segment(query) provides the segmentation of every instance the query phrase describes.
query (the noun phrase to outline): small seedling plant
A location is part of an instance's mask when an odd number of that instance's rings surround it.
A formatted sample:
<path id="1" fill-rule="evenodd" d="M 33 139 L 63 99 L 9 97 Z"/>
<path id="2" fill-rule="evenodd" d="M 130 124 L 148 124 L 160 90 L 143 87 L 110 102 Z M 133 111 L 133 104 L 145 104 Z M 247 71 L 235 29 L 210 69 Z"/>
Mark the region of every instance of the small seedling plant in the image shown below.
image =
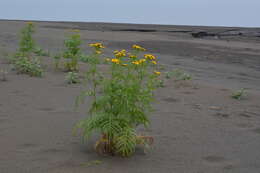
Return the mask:
<path id="1" fill-rule="evenodd" d="M 231 97 L 234 99 L 241 100 L 246 94 L 246 92 L 244 88 L 241 89 L 232 93 Z"/>
<path id="2" fill-rule="evenodd" d="M 35 47 L 34 49 L 34 53 L 38 56 L 50 56 L 50 53 L 45 51 L 41 48 L 39 47 Z"/>
<path id="3" fill-rule="evenodd" d="M 7 74 L 8 74 L 7 70 L 1 69 L 0 70 L 0 80 L 3 81 L 7 81 Z"/>
<path id="4" fill-rule="evenodd" d="M 17 53 L 10 59 L 12 64 L 13 64 L 14 68 L 17 72 L 18 73 L 27 74 L 31 76 L 35 76 L 39 77 L 42 76 L 43 72 L 43 71 L 40 60 L 34 53 L 35 47 L 35 43 L 32 36 L 35 31 L 35 28 L 33 23 L 32 22 L 28 22 L 26 26 L 22 29 L 21 33 L 20 42 L 20 46 Z"/>
<path id="5" fill-rule="evenodd" d="M 54 68 L 57 72 L 59 70 L 60 66 L 60 61 L 62 56 L 60 54 L 56 54 L 58 55 L 53 56 L 54 64 Z"/>
<path id="6" fill-rule="evenodd" d="M 67 71 L 78 71 L 78 62 L 81 55 L 80 44 L 81 46 L 81 38 L 80 34 L 78 30 L 73 30 L 71 35 L 69 35 L 68 40 L 67 38 L 64 42 L 65 49 L 66 48 L 63 54 L 63 58 L 65 59 L 65 64 L 64 64 L 66 72 Z"/>
<path id="7" fill-rule="evenodd" d="M 65 81 L 69 84 L 75 84 L 80 83 L 79 74 L 75 72 L 68 72 L 66 76 L 66 77 Z"/>
<path id="8" fill-rule="evenodd" d="M 151 104 L 153 100 L 153 94 L 158 85 L 158 79 L 162 73 L 156 70 L 157 65 L 156 56 L 149 54 L 143 54 L 145 49 L 137 45 L 133 45 L 132 49 L 129 53 L 125 50 L 118 50 L 114 51 L 114 57 L 104 59 L 108 64 L 108 70 L 102 73 L 100 69 L 100 64 L 104 62 L 102 58 L 102 51 L 105 47 L 100 43 L 89 44 L 93 48 L 93 52 L 88 61 L 90 66 L 88 71 L 86 73 L 86 79 L 87 83 L 92 85 L 90 90 L 83 91 L 77 100 L 77 104 L 85 99 L 85 97 L 92 97 L 92 102 L 88 110 L 89 115 L 86 119 L 81 121 L 76 125 L 76 129 L 80 129 L 83 135 L 87 140 L 94 132 L 98 132 L 101 136 L 100 138 L 96 143 L 95 148 L 98 153 L 115 155 L 116 154 L 125 157 L 131 156 L 134 152 L 137 145 L 142 145 L 146 148 L 149 148 L 153 141 L 153 137 L 138 135 L 136 128 L 139 126 L 149 127 L 149 114 L 152 110 Z"/>
<path id="9" fill-rule="evenodd" d="M 175 70 L 168 72 L 165 74 L 166 79 L 174 78 L 174 80 L 178 81 L 183 80 L 183 81 L 187 80 L 191 80 L 192 78 L 193 77 L 189 74 L 180 69 L 175 69 Z"/>

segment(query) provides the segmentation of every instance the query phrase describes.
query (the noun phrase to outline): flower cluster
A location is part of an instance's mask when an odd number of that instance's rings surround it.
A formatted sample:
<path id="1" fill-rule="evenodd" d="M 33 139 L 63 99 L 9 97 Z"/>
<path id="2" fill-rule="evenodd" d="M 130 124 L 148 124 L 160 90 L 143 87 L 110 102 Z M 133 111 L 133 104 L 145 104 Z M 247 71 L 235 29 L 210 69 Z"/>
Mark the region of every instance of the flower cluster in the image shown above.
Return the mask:
<path id="1" fill-rule="evenodd" d="M 150 61 L 153 65 L 157 65 L 156 58 L 154 55 L 150 54 L 145 54 L 143 59 L 138 59 L 136 52 L 132 52 L 126 53 L 128 52 L 124 49 L 121 50 L 116 50 L 113 52 L 115 57 L 114 59 L 107 58 L 106 60 L 107 62 L 111 62 L 115 64 L 121 64 L 123 66 L 128 66 L 130 64 L 139 65 L 144 64 L 148 61 L 146 60 L 150 60 L 149 63 Z M 133 45 L 132 47 L 134 50 L 143 51 L 146 49 L 141 47 L 137 45 Z M 126 58 L 128 57 L 129 59 Z"/>
<path id="2" fill-rule="evenodd" d="M 131 47 L 135 50 L 140 51 L 146 51 L 146 49 L 138 45 L 134 45 Z"/>
<path id="3" fill-rule="evenodd" d="M 102 54 L 102 50 L 100 50 L 105 48 L 105 46 L 101 43 L 93 43 L 89 44 L 89 46 L 95 48 L 95 54 L 99 55 Z"/>
<path id="4" fill-rule="evenodd" d="M 121 63 L 120 62 L 120 60 L 116 58 L 111 59 L 111 62 L 117 64 Z"/>
<path id="5" fill-rule="evenodd" d="M 116 58 L 119 58 L 127 56 L 126 55 L 126 50 L 124 49 L 120 51 L 117 51 L 119 50 L 114 51 L 114 54 Z"/>
<path id="6" fill-rule="evenodd" d="M 132 59 L 136 59 L 137 57 L 137 56 L 130 53 L 129 52 L 128 57 Z"/>
<path id="7" fill-rule="evenodd" d="M 158 63 L 155 61 L 150 61 L 155 65 Z"/>
<path id="8" fill-rule="evenodd" d="M 102 49 L 106 47 L 101 43 L 92 43 L 90 44 L 89 45 L 89 46 L 97 49 Z"/>
<path id="9" fill-rule="evenodd" d="M 141 60 L 136 60 L 132 62 L 133 64 L 138 65 L 142 64 L 146 62 L 146 59 L 139 59 Z"/>
<path id="10" fill-rule="evenodd" d="M 145 54 L 144 57 L 147 59 L 151 60 L 155 60 L 157 58 L 153 55 L 149 54 Z"/>
<path id="11" fill-rule="evenodd" d="M 33 25 L 35 23 L 33 22 L 29 21 L 31 22 L 25 22 L 29 25 Z"/>

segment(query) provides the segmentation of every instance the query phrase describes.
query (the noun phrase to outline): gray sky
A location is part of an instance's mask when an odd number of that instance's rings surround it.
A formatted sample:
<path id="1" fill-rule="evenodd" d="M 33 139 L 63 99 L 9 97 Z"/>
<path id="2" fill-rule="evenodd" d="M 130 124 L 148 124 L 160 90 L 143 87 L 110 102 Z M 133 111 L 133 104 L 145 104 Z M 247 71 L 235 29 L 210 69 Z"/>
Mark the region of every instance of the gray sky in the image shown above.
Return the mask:
<path id="1" fill-rule="evenodd" d="M 0 0 L 0 19 L 16 19 L 64 21 L 76 21 L 99 22 L 140 23 L 171 24 L 182 25 L 196 25 L 231 26 L 239 26 L 260 27 L 260 0 Z"/>

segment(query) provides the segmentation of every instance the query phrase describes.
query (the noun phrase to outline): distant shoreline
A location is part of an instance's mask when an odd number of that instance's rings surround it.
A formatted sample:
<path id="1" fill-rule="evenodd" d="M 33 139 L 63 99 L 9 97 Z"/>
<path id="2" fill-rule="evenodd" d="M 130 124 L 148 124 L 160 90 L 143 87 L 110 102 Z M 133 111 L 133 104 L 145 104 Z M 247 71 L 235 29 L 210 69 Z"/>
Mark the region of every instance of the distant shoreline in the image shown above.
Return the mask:
<path id="1" fill-rule="evenodd" d="M 173 27 L 186 27 L 203 28 L 240 28 L 259 29 L 260 27 L 251 27 L 233 26 L 214 26 L 208 25 L 210 26 L 204 25 L 184 25 L 166 24 L 150 24 L 134 23 L 130 23 L 124 22 L 126 23 L 108 22 L 96 22 L 90 21 L 92 22 L 76 21 L 68 21 L 56 20 L 58 21 L 50 20 L 32 20 L 14 19 L 0 19 L 0 21 L 18 21 L 25 22 L 30 21 L 34 22 L 53 23 L 69 23 L 76 24 L 74 23 L 91 24 L 109 24 L 122 25 L 145 26 L 156 26 Z"/>

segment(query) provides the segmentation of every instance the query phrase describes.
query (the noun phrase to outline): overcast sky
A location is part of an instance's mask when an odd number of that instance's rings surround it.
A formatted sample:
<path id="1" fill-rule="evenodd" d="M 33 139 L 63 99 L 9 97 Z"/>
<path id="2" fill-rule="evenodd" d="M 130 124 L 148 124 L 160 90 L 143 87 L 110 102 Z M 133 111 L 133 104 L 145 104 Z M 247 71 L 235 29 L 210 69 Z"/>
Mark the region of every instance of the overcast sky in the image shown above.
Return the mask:
<path id="1" fill-rule="evenodd" d="M 260 27 L 260 0 L 0 0 L 0 19 L 16 19 L 39 20 L 66 21 L 106 22 L 127 23 L 175 24 L 176 25 L 200 25 L 223 26 L 239 26 Z"/>

